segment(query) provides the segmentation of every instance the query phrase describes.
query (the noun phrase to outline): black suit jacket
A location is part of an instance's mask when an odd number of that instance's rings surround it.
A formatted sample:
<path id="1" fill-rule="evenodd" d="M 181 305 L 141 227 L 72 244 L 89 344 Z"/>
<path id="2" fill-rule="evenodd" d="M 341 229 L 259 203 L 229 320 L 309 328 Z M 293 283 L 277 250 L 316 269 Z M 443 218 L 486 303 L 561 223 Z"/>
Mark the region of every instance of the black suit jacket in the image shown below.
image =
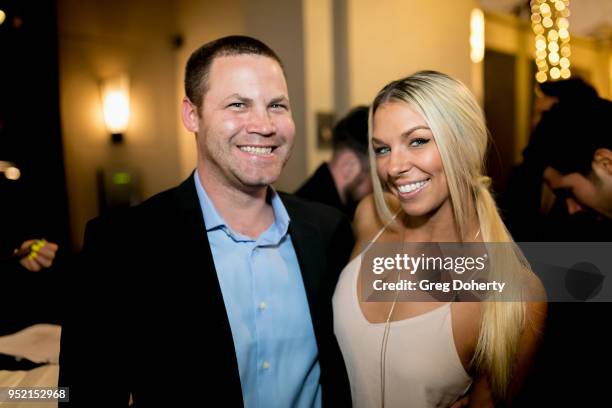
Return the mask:
<path id="1" fill-rule="evenodd" d="M 87 227 L 80 265 L 69 284 L 71 304 L 69 317 L 63 327 L 60 361 L 60 386 L 70 387 L 70 403 L 62 406 L 85 407 L 99 406 L 110 407 L 127 406 L 130 392 L 136 407 L 160 406 L 177 407 L 210 406 L 242 406 L 242 393 L 232 335 L 217 277 L 193 178 L 191 177 L 178 187 L 159 194 L 137 207 L 90 221 Z M 343 360 L 333 333 L 331 297 L 340 271 L 346 263 L 353 245 L 353 235 L 348 221 L 332 208 L 303 201 L 293 196 L 280 194 L 291 219 L 289 229 L 301 270 L 319 352 L 323 402 L 325 406 L 350 406 L 350 391 Z"/>

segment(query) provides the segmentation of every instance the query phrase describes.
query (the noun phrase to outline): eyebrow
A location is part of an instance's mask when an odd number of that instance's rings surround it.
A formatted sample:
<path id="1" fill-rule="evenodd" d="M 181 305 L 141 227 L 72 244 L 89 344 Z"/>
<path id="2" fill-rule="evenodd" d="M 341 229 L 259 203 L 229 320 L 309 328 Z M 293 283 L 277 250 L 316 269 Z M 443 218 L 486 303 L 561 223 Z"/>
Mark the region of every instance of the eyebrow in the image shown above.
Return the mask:
<path id="1" fill-rule="evenodd" d="M 283 102 L 289 103 L 289 99 L 285 96 L 283 95 L 273 98 L 270 102 L 270 103 L 274 103 Z"/>
<path id="2" fill-rule="evenodd" d="M 224 101 L 230 99 L 237 99 L 242 102 L 252 102 L 252 99 L 241 95 L 237 93 L 232 94 L 228 96 L 229 97 L 224 98 Z M 289 100 L 285 95 L 281 95 L 274 98 L 269 103 L 287 102 L 288 104 Z"/>
<path id="3" fill-rule="evenodd" d="M 424 125 L 418 125 L 405 131 L 401 134 L 402 137 L 406 137 L 408 136 L 415 131 L 418 130 L 422 129 L 427 130 L 431 130 L 430 128 Z"/>
<path id="4" fill-rule="evenodd" d="M 412 133 L 417 130 L 423 129 L 426 130 L 431 130 L 430 128 L 424 125 L 418 125 L 403 132 L 402 132 L 401 136 L 403 137 L 407 137 Z M 386 143 L 380 140 L 375 137 L 372 137 L 372 142 L 375 143 L 381 144 L 385 144 Z"/>
<path id="5" fill-rule="evenodd" d="M 241 101 L 242 102 L 248 102 L 252 101 L 252 99 L 247 97 L 245 97 L 237 93 L 234 93 L 234 94 L 227 96 L 229 97 L 224 98 L 224 101 L 230 99 L 237 99 Z"/>

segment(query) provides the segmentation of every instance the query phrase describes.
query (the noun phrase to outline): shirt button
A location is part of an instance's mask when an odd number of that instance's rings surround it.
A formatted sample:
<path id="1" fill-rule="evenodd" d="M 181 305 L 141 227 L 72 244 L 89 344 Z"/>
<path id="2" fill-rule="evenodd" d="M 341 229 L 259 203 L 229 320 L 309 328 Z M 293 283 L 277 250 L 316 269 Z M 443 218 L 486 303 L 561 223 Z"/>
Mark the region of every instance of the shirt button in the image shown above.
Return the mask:
<path id="1" fill-rule="evenodd" d="M 261 302 L 259 305 L 259 309 L 262 310 L 268 309 L 266 308 L 268 307 L 267 304 L 265 302 Z"/>
<path id="2" fill-rule="evenodd" d="M 264 361 L 262 366 L 263 366 L 264 369 L 269 369 L 270 367 L 270 365 L 268 361 Z"/>

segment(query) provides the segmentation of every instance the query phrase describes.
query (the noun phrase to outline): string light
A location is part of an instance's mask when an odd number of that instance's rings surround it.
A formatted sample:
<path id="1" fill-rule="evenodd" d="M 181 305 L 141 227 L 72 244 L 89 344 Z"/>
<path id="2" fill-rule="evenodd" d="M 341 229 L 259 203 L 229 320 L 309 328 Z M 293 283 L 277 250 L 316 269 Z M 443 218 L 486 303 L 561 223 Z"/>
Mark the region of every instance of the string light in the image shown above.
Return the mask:
<path id="1" fill-rule="evenodd" d="M 571 51 L 570 47 L 569 20 L 570 13 L 569 6 L 569 0 L 530 0 L 532 29 L 535 35 L 535 62 L 538 70 L 535 76 L 536 80 L 541 83 L 550 80 L 566 79 L 571 76 L 570 61 Z"/>

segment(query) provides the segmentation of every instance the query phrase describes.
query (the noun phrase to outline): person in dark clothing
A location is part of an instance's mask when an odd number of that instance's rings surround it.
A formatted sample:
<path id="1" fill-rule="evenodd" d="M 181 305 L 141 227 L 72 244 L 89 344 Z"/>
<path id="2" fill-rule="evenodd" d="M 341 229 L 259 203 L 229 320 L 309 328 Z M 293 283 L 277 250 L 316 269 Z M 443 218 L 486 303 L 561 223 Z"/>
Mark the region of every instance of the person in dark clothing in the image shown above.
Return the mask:
<path id="1" fill-rule="evenodd" d="M 612 133 L 609 121 L 612 116 L 612 101 L 583 94 L 583 98 L 572 100 L 562 99 L 543 115 L 524 157 L 532 166 L 542 187 L 538 222 L 531 227 L 539 233 L 530 235 L 541 241 L 560 242 L 612 242 Z M 537 359 L 535 373 L 518 407 L 545 406 L 605 406 L 609 404 L 608 379 L 600 373 L 612 364 L 612 338 L 606 324 L 612 311 L 611 302 L 589 302 L 585 300 L 568 303 L 552 301 L 549 305 L 547 326 L 540 354 Z M 597 262 L 586 258 L 585 262 Z"/>
<path id="2" fill-rule="evenodd" d="M 612 218 L 612 188 L 610 179 L 612 171 L 612 134 L 609 120 L 612 115 L 612 102 L 601 98 L 596 98 L 591 100 L 584 100 L 581 106 L 564 102 L 559 102 L 545 114 L 534 135 L 537 140 L 537 145 L 532 145 L 526 154 L 542 157 L 539 160 L 542 171 L 543 188 L 540 202 L 540 208 L 544 224 L 542 240 L 549 241 L 612 241 L 612 230 L 610 222 Z"/>
<path id="3" fill-rule="evenodd" d="M 578 77 L 566 80 L 540 84 L 538 90 L 539 95 L 534 106 L 534 128 L 528 145 L 523 152 L 523 162 L 512 169 L 505 191 L 499 193 L 499 204 L 502 215 L 515 241 L 546 241 L 547 237 L 542 235 L 544 230 L 542 212 L 543 199 L 550 204 L 551 200 L 546 197 L 547 192 L 544 188 L 544 170 L 555 163 L 563 168 L 574 163 L 580 163 L 582 172 L 589 167 L 594 151 L 588 146 L 601 137 L 598 127 L 600 122 L 585 119 L 601 117 L 592 112 L 593 106 L 602 106 L 602 102 L 594 88 Z M 580 153 L 582 157 L 576 157 L 573 153 Z M 557 235 L 552 236 L 559 240 Z"/>
<path id="4" fill-rule="evenodd" d="M 61 313 L 58 303 L 58 292 L 61 288 L 60 281 L 61 270 L 65 265 L 61 259 L 58 268 L 58 244 L 42 239 L 31 239 L 43 236 L 53 236 L 48 229 L 40 225 L 36 216 L 31 217 L 23 203 L 23 190 L 19 182 L 9 181 L 0 170 L 0 277 L 3 289 L 0 298 L 0 335 L 11 334 L 35 323 L 58 323 Z M 40 213 L 46 213 L 46 208 L 42 207 Z"/>
<path id="5" fill-rule="evenodd" d="M 315 172 L 295 193 L 299 197 L 326 204 L 339 209 L 352 220 L 357 205 L 361 199 L 372 192 L 372 188 L 368 155 L 368 106 L 359 106 L 352 110 L 341 120 L 334 127 L 332 143 L 333 147 L 333 155 L 331 161 L 321 164 Z"/>
<path id="6" fill-rule="evenodd" d="M 130 398 L 136 407 L 193 407 L 201 405 L 231 407 L 350 407 L 350 390 L 343 359 L 333 332 L 331 296 L 342 267 L 347 263 L 354 242 L 349 221 L 338 210 L 275 191 L 273 187 L 293 148 L 295 129 L 283 66 L 277 54 L 259 40 L 243 36 L 230 36 L 214 40 L 195 50 L 187 62 L 181 116 L 184 127 L 195 135 L 198 156 L 195 172 L 179 186 L 158 194 L 138 206 L 96 218 L 87 225 L 80 267 L 71 282 L 77 290 L 70 295 L 70 313 L 62 329 L 59 384 L 70 388 L 70 401 L 61 407 L 128 407 Z"/>

